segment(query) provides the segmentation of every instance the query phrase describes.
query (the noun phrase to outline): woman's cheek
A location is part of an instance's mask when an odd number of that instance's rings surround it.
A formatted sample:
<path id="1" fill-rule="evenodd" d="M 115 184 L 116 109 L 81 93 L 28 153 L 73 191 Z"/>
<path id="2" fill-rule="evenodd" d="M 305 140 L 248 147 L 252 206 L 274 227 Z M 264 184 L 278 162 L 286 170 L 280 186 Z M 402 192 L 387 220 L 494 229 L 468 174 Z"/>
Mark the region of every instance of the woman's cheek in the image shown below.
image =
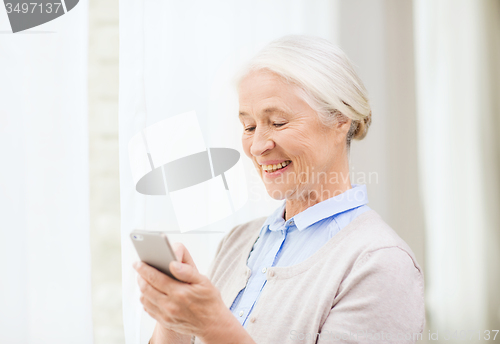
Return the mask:
<path id="1" fill-rule="evenodd" d="M 244 133 L 243 135 L 242 140 L 242 146 L 245 154 L 250 158 L 252 158 L 250 151 L 251 142 L 248 136 L 247 138 Z"/>

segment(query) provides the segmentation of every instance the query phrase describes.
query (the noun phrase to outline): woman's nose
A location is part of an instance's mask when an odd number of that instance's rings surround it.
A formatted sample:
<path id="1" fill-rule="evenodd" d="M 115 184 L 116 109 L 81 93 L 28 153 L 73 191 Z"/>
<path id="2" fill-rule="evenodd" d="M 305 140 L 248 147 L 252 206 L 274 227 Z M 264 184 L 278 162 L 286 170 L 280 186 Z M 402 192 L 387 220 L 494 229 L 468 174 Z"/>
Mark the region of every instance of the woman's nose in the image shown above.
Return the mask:
<path id="1" fill-rule="evenodd" d="M 275 145 L 274 141 L 270 138 L 261 130 L 255 129 L 255 133 L 254 134 L 250 151 L 253 156 L 259 156 L 263 154 L 268 150 L 272 149 Z"/>

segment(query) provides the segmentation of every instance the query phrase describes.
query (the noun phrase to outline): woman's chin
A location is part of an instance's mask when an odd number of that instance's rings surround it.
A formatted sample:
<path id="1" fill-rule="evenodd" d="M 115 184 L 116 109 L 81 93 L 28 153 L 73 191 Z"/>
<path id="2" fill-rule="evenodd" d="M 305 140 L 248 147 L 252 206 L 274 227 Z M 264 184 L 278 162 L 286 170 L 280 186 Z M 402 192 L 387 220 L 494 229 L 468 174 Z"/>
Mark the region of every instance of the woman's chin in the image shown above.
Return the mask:
<path id="1" fill-rule="evenodd" d="M 294 190 L 285 190 L 271 189 L 267 189 L 267 191 L 270 197 L 276 200 L 283 200 L 289 198 L 294 194 Z"/>
<path id="2" fill-rule="evenodd" d="M 283 200 L 285 197 L 285 193 L 283 191 L 279 190 L 270 190 L 268 189 L 267 191 L 270 197 L 276 200 Z"/>

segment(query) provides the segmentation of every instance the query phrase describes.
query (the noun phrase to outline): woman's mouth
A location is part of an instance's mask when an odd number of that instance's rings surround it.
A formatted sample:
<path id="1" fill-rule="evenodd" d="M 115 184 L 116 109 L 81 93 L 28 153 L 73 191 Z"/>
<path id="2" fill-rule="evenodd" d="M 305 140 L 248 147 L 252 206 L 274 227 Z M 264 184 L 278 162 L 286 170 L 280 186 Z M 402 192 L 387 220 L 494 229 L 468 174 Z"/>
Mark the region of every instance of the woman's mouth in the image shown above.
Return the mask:
<path id="1" fill-rule="evenodd" d="M 262 165 L 261 167 L 263 171 L 267 174 L 272 174 L 278 171 L 284 170 L 291 162 L 290 160 L 287 160 L 283 162 L 275 165 Z"/>

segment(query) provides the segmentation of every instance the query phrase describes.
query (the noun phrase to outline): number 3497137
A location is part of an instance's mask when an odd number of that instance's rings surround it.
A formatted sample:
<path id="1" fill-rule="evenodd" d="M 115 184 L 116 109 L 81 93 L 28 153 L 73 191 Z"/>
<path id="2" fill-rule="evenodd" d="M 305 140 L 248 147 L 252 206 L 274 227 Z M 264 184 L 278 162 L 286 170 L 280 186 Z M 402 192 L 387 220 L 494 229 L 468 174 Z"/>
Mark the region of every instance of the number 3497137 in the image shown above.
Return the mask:
<path id="1" fill-rule="evenodd" d="M 58 13 L 59 10 L 63 11 L 60 1 L 59 3 L 52 3 L 48 2 L 46 3 L 18 3 L 14 4 L 10 3 L 5 3 L 6 9 L 9 14 L 14 12 L 17 13 Z"/>

